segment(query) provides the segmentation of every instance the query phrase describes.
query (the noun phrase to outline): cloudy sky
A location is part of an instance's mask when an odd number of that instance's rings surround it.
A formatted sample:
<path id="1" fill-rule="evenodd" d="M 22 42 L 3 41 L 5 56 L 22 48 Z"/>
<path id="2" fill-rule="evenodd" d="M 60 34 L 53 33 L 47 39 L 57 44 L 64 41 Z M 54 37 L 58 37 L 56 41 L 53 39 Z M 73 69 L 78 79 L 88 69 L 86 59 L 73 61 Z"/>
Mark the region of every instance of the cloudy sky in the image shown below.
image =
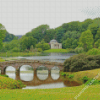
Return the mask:
<path id="1" fill-rule="evenodd" d="M 65 23 L 73 21 L 83 21 L 88 18 L 92 18 L 100 17 L 100 0 L 0 0 L 0 23 L 2 23 L 4 25 L 8 32 L 17 35 L 23 35 L 28 32 L 32 30 L 31 29 L 35 28 L 40 25 L 45 24 L 47 24 L 51 27 L 49 28 L 54 28 L 59 26 Z"/>

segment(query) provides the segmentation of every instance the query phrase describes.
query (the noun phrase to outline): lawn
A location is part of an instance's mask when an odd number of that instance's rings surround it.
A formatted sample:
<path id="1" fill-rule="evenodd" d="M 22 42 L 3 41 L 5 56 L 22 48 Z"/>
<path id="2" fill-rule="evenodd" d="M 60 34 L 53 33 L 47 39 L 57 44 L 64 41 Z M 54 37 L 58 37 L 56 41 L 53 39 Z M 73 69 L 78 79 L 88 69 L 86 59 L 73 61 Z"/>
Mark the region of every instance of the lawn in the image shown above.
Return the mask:
<path id="1" fill-rule="evenodd" d="M 8 52 L 6 53 L 0 53 L 0 57 L 11 57 L 24 56 L 33 56 L 41 54 L 38 52 L 11 52 L 13 53 Z"/>
<path id="2" fill-rule="evenodd" d="M 81 90 L 85 87 L 83 84 L 82 86 L 70 87 L 61 88 L 55 89 L 35 89 L 27 90 L 29 89 L 25 90 L 18 89 L 10 90 L 6 89 L 0 90 L 0 100 L 76 100 L 74 97 L 79 94 Z M 100 85 L 92 85 L 90 86 L 79 96 L 77 100 L 96 100 L 100 100 Z"/>
<path id="3" fill-rule="evenodd" d="M 68 53 L 70 51 L 66 49 L 48 49 L 50 50 L 46 50 L 43 52 L 48 52 L 49 53 L 53 52 L 58 53 Z"/>
<path id="4" fill-rule="evenodd" d="M 67 74 L 70 75 L 70 74 L 74 75 L 73 79 L 72 80 L 77 82 L 82 83 L 82 78 L 85 76 L 89 77 L 87 78 L 92 78 L 96 77 L 97 73 L 98 74 L 100 75 L 100 68 L 96 68 L 98 69 L 89 70 L 76 72 L 64 72 L 67 76 Z M 100 77 L 98 77 L 98 80 L 100 80 Z M 67 77 L 66 76 L 66 78 L 67 78 Z"/>

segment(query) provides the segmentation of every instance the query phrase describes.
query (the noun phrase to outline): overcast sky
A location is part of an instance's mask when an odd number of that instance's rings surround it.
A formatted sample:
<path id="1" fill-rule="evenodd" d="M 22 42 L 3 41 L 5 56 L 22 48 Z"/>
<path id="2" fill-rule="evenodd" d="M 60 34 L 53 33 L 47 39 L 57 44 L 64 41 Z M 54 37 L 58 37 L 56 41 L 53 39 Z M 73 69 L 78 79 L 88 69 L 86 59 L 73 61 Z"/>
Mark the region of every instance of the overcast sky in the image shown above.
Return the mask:
<path id="1" fill-rule="evenodd" d="M 54 28 L 59 26 L 63 24 L 63 23 L 67 23 L 73 21 L 83 21 L 88 18 L 92 18 L 100 17 L 100 0 L 0 0 L 0 23 L 2 23 L 5 27 L 8 32 L 17 35 L 23 35 L 28 32 L 32 30 L 31 29 L 35 28 L 40 25 L 45 24 L 47 24 L 51 27 L 49 28 Z"/>

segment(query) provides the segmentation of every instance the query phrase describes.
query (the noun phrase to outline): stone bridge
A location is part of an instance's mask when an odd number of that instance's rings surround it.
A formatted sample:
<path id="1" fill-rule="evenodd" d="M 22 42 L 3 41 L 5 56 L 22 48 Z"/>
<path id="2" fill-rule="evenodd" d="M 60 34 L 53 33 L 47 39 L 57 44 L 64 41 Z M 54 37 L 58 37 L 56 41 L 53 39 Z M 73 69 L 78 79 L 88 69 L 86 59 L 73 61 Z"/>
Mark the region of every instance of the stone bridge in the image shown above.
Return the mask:
<path id="1" fill-rule="evenodd" d="M 15 61 L 11 61 L 1 62 L 0 65 L 1 72 L 2 76 L 4 74 L 6 74 L 6 68 L 9 66 L 11 66 L 15 68 L 16 70 L 16 80 L 21 80 L 24 84 L 29 85 L 35 85 L 39 84 L 38 85 L 43 83 L 47 84 L 45 83 L 50 83 L 59 82 L 63 80 L 60 78 L 56 80 L 53 80 L 51 77 L 51 69 L 55 66 L 57 66 L 60 70 L 61 72 L 63 69 L 63 63 L 54 62 L 44 61 L 30 60 L 17 60 Z M 32 81 L 30 81 L 26 82 L 20 79 L 20 70 L 21 66 L 23 66 L 24 65 L 29 65 L 33 68 L 34 72 L 34 77 Z M 38 79 L 36 70 L 39 66 L 43 66 L 47 67 L 49 73 L 48 74 L 48 78 L 46 80 L 42 80 L 42 81 Z"/>

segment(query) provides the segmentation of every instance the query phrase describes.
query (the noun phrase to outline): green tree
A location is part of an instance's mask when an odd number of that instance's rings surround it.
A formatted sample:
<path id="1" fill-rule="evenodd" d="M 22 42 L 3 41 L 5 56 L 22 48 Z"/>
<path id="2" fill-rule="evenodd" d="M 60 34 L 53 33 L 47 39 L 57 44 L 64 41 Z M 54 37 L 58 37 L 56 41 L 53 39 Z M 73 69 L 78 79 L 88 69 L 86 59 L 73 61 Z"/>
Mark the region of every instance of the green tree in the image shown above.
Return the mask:
<path id="1" fill-rule="evenodd" d="M 20 39 L 21 50 L 24 51 L 26 49 L 28 49 L 29 50 L 31 46 L 32 44 L 34 48 L 37 42 L 38 41 L 34 38 L 30 36 L 28 37 L 24 36 L 21 38 Z"/>
<path id="2" fill-rule="evenodd" d="M 82 33 L 80 38 L 79 39 L 79 46 L 84 48 L 85 51 L 87 51 L 92 48 L 93 48 L 93 43 L 94 39 L 93 41 L 93 35 L 90 30 L 88 30 Z"/>
<path id="3" fill-rule="evenodd" d="M 94 47 L 98 48 L 99 46 L 100 48 L 100 39 L 99 39 L 95 42 Z"/>
<path id="4" fill-rule="evenodd" d="M 38 48 L 42 48 L 42 50 L 46 50 L 50 49 L 50 46 L 47 42 L 46 44 L 44 40 L 43 40 L 37 44 L 36 47 Z"/>
<path id="5" fill-rule="evenodd" d="M 68 38 L 64 41 L 63 41 L 62 45 L 64 49 L 69 48 L 71 48 L 72 44 L 72 39 L 70 38 Z"/>
<path id="6" fill-rule="evenodd" d="M 0 25 L 0 49 L 1 49 L 3 45 L 3 41 L 5 37 L 6 30 L 4 26 L 1 24 Z"/>
<path id="7" fill-rule="evenodd" d="M 33 48 L 33 44 L 32 46 L 31 44 L 30 51 L 33 52 L 34 46 Z"/>
<path id="8" fill-rule="evenodd" d="M 47 31 L 49 29 L 49 25 L 42 25 L 38 26 L 38 27 L 31 30 L 31 32 L 26 33 L 26 36 L 30 37 L 28 36 L 30 36 L 38 40 L 36 41 L 39 42 L 44 38 L 44 37 L 46 33 L 46 29 Z"/>
<path id="9" fill-rule="evenodd" d="M 96 35 L 98 29 L 98 25 L 93 23 L 89 25 L 88 29 L 91 30 L 91 31 L 93 35 L 94 40 L 95 39 L 95 35 Z"/>
<path id="10" fill-rule="evenodd" d="M 100 27 L 97 31 L 97 34 L 95 36 L 95 40 L 96 42 L 99 38 L 100 40 Z"/>

